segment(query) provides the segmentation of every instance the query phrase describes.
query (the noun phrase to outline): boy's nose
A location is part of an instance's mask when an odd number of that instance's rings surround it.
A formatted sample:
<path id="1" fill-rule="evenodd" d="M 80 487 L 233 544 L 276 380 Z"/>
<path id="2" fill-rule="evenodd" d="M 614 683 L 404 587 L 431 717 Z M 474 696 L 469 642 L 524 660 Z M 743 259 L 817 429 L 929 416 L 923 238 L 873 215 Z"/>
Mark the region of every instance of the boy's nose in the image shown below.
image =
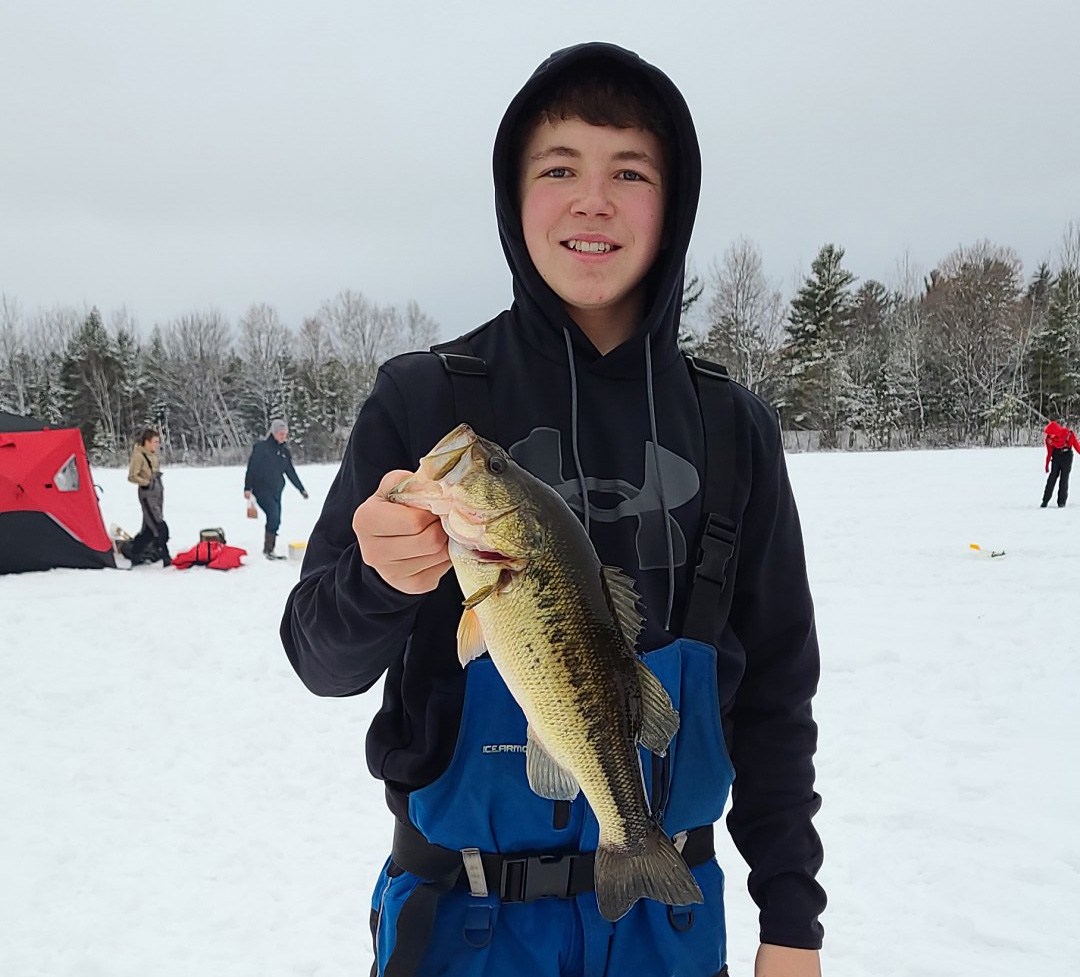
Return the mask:
<path id="1" fill-rule="evenodd" d="M 606 179 L 601 178 L 584 180 L 579 184 L 579 192 L 571 203 L 572 212 L 577 215 L 584 216 L 609 216 L 613 211 L 613 206 Z"/>

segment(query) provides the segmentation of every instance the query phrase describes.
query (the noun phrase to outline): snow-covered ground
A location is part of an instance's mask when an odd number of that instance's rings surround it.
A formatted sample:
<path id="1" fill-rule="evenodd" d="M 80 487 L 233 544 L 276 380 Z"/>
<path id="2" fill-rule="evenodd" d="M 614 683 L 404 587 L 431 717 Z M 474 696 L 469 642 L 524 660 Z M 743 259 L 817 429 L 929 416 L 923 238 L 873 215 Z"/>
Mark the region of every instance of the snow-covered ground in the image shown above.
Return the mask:
<path id="1" fill-rule="evenodd" d="M 240 469 L 172 469 L 165 460 L 166 514 L 178 549 L 194 543 L 201 527 L 218 526 L 253 555 L 238 572 L 141 567 L 129 572 L 59 571 L 0 577 L 0 976 L 11 977 L 350 977 L 368 972 L 368 896 L 391 837 L 381 787 L 366 774 L 362 742 L 379 694 L 335 700 L 314 698 L 302 687 L 284 658 L 275 629 L 300 564 L 261 559 L 261 523 L 245 520 Z M 794 455 L 789 461 L 804 525 L 823 653 L 818 780 L 825 802 L 817 821 L 827 849 L 822 879 L 830 894 L 824 967 L 827 977 L 1062 975 L 1080 961 L 1080 732 L 1075 701 L 1079 675 L 1076 598 L 1080 577 L 1080 485 L 1073 509 L 1037 508 L 1043 480 L 1041 448 L 876 454 Z M 743 863 L 727 843 L 720 849 L 728 874 L 732 977 L 749 977 L 756 943 L 756 914 L 745 893 Z M 287 485 L 281 543 L 306 538 L 334 472 L 325 466 L 300 468 L 313 499 L 306 503 Z M 135 493 L 120 471 L 97 470 L 105 518 L 135 530 L 139 520 Z M 1007 552 L 1003 559 L 978 555 L 971 544 Z"/>

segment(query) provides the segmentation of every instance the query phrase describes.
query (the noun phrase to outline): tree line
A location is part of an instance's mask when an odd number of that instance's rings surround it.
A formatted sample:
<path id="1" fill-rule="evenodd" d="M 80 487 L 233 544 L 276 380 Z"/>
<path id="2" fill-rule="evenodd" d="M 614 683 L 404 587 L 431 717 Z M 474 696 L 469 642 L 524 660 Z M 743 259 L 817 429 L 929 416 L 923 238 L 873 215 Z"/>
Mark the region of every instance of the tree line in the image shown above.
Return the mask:
<path id="1" fill-rule="evenodd" d="M 684 294 L 683 349 L 726 366 L 734 378 L 778 407 L 785 431 L 807 433 L 818 448 L 1019 443 L 1049 419 L 1075 420 L 1080 412 L 1080 225 L 1070 224 L 1055 258 L 1027 276 L 1014 250 L 985 241 L 953 251 L 926 275 L 905 258 L 891 287 L 872 279 L 860 283 L 844 265 L 844 248 L 826 243 L 790 299 L 766 273 L 761 250 L 748 238 L 739 239 L 700 276 L 690 276 Z M 253 304 L 234 326 L 216 310 L 187 313 L 141 337 L 133 318 L 123 309 L 105 322 L 97 309 L 58 308 L 25 314 L 14 299 L 0 294 L 0 409 L 80 427 L 95 464 L 122 464 L 143 427 L 160 430 L 172 461 L 233 463 L 241 460 L 275 417 L 285 417 L 299 458 L 310 462 L 339 460 L 359 407 L 370 391 L 380 362 L 398 353 L 427 347 L 440 337 L 436 322 L 412 301 L 403 308 L 378 305 L 356 291 L 342 291 L 295 329 L 285 325 L 272 305 Z"/>
<path id="2" fill-rule="evenodd" d="M 1080 408 L 1080 224 L 1066 229 L 1056 262 L 1042 262 L 1028 278 L 1015 251 L 986 241 L 954 250 L 925 276 L 904 259 L 892 288 L 872 279 L 859 283 L 844 266 L 844 249 L 831 243 L 822 247 L 790 302 L 766 275 L 760 250 L 748 239 L 737 240 L 710 268 L 700 294 L 709 295 L 696 317 L 698 328 L 683 335 L 684 348 L 727 367 L 732 376 L 777 406 L 785 430 L 815 432 L 820 448 L 844 447 L 855 442 L 873 447 L 1018 443 L 1049 419 L 1076 419 Z"/>
<path id="3" fill-rule="evenodd" d="M 14 300 L 0 295 L 0 409 L 33 416 L 52 425 L 71 424 L 80 428 L 93 462 L 100 464 L 124 464 L 141 429 L 152 427 L 160 431 L 171 461 L 233 463 L 245 459 L 252 443 L 266 435 L 272 419 L 287 418 L 298 457 L 309 462 L 340 459 L 360 405 L 373 385 L 378 366 L 385 358 L 413 349 L 425 348 L 438 339 L 438 325 L 412 301 L 402 308 L 378 305 L 359 293 L 346 290 L 326 302 L 296 330 L 288 328 L 271 305 L 253 304 L 234 326 L 216 310 L 186 313 L 142 338 L 127 311 L 120 311 L 106 323 L 96 307 L 87 312 L 63 307 L 25 315 Z"/>

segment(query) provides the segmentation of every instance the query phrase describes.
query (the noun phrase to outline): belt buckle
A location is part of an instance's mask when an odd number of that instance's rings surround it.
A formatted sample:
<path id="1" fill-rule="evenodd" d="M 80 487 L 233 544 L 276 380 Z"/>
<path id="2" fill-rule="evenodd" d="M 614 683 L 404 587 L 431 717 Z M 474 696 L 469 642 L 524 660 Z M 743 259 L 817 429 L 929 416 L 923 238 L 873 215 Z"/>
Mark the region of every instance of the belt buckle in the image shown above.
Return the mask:
<path id="1" fill-rule="evenodd" d="M 530 902 L 548 896 L 567 897 L 568 893 L 573 855 L 539 855 L 503 860 L 500 889 L 503 901 L 516 902 Z"/>

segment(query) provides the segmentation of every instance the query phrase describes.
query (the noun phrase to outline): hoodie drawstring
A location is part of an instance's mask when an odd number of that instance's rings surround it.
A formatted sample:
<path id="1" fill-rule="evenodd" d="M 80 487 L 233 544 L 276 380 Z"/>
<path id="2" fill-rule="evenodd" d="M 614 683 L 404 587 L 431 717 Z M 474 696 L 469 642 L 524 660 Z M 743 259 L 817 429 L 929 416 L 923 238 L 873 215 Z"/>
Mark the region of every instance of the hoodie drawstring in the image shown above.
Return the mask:
<path id="1" fill-rule="evenodd" d="M 660 447 L 658 441 L 653 386 L 653 374 L 651 358 L 651 343 L 646 335 L 645 351 L 646 379 L 651 438 L 653 446 L 654 459 L 664 527 L 667 551 L 667 565 L 668 573 L 667 602 L 664 630 L 669 632 L 673 607 L 675 581 L 674 570 L 673 537 L 670 524 L 670 517 L 665 495 L 662 466 L 660 460 Z"/>
<path id="2" fill-rule="evenodd" d="M 665 534 L 667 557 L 667 597 L 664 630 L 669 632 L 673 610 L 675 583 L 673 536 L 670 524 L 670 513 L 667 505 L 658 439 L 653 384 L 653 374 L 651 356 L 651 344 L 646 336 L 645 352 L 646 380 L 651 439 L 653 447 L 653 456 Z M 563 331 L 567 352 L 571 383 L 571 405 L 572 451 L 582 502 L 584 528 L 588 534 L 590 525 L 590 507 L 586 482 L 580 458 L 578 432 L 578 395 L 575 363 L 571 338 L 568 329 L 564 327 Z"/>
<path id="3" fill-rule="evenodd" d="M 587 488 L 579 453 L 578 432 L 578 397 L 575 364 L 571 339 L 568 329 L 564 326 L 563 331 L 566 344 L 570 372 L 572 396 L 571 404 L 572 416 L 572 451 L 582 502 L 584 528 L 588 534 L 590 525 L 590 509 Z"/>

